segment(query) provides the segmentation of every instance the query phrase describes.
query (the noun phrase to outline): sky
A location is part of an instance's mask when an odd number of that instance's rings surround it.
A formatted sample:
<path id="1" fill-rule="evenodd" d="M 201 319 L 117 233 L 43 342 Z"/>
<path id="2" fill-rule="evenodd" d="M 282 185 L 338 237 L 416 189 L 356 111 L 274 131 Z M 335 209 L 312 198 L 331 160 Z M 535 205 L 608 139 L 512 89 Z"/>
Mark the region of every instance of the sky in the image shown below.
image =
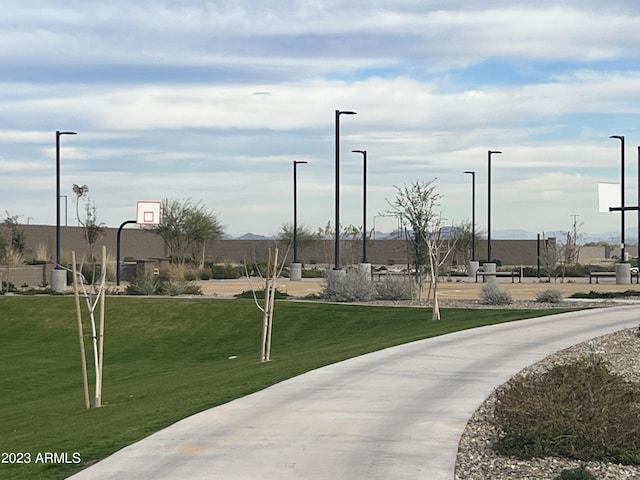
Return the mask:
<path id="1" fill-rule="evenodd" d="M 582 233 L 620 232 L 620 213 L 598 212 L 598 182 L 621 182 L 621 142 L 610 135 L 625 136 L 625 205 L 637 205 L 640 92 L 640 3 L 635 0 L 500 1 L 450 0 L 246 0 L 62 1 L 4 0 L 0 24 L 0 215 L 18 216 L 21 223 L 56 224 L 56 130 L 78 132 L 60 137 L 61 222 L 77 225 L 75 184 L 89 186 L 88 200 L 96 207 L 97 220 L 112 228 L 136 217 L 137 200 L 191 199 L 214 213 L 229 235 L 255 234 L 272 235 L 293 222 L 293 161 L 309 162 L 297 165 L 298 223 L 315 230 L 335 221 L 335 110 L 356 111 L 357 115 L 340 115 L 340 220 L 343 225 L 363 225 L 363 156 L 351 150 L 367 150 L 367 228 L 390 232 L 398 222 L 387 214 L 400 186 L 434 181 L 445 223 L 469 222 L 472 215 L 472 177 L 463 171 L 476 171 L 476 229 L 487 229 L 488 181 L 488 150 L 502 151 L 491 158 L 491 231 L 518 229 L 538 233 L 572 229 L 575 218 Z M 637 225 L 637 212 L 628 212 L 627 226 Z"/>

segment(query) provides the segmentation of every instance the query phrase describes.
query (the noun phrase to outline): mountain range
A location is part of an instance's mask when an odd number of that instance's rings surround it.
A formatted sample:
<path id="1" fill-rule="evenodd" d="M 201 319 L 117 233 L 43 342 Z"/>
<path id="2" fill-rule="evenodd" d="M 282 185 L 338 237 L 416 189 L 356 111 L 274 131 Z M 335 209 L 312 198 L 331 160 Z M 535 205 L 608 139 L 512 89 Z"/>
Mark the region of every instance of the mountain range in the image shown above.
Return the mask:
<path id="1" fill-rule="evenodd" d="M 492 232 L 492 239 L 499 240 L 534 240 L 539 236 L 547 238 L 561 238 L 565 236 L 567 232 L 557 231 L 541 232 L 539 233 L 516 229 L 498 230 Z M 618 232 L 592 233 L 579 233 L 579 243 L 584 244 L 590 243 L 605 242 L 612 244 L 618 244 L 620 236 Z M 246 233 L 236 237 L 230 236 L 226 239 L 247 240 L 270 240 L 276 238 L 273 236 L 267 236 L 251 233 Z M 634 244 L 637 242 L 637 231 L 634 229 L 626 229 L 625 234 L 625 243 Z M 383 232 L 375 231 L 371 237 L 377 240 L 386 240 L 396 238 L 392 232 Z"/>

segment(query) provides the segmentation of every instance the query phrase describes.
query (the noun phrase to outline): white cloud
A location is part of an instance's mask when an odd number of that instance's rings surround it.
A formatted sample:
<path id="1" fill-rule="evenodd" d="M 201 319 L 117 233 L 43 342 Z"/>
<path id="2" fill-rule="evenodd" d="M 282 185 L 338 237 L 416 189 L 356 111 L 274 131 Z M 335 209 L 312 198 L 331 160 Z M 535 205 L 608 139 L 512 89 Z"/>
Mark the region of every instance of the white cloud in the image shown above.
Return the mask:
<path id="1" fill-rule="evenodd" d="M 469 218 L 469 186 L 462 170 L 477 170 L 479 197 L 486 184 L 486 153 L 489 148 L 503 150 L 493 169 L 497 204 L 494 227 L 552 230 L 567 225 L 570 214 L 580 214 L 590 231 L 616 229 L 616 216 L 600 217 L 590 204 L 598 181 L 614 181 L 619 177 L 618 146 L 606 137 L 612 134 L 627 135 L 629 151 L 635 147 L 640 73 L 637 64 L 639 5 L 635 2 L 538 2 L 534 3 L 404 0 L 383 2 L 326 0 L 206 2 L 110 2 L 98 5 L 84 2 L 7 1 L 0 24 L 0 170 L 7 185 L 0 189 L 0 209 L 52 222 L 54 130 L 75 130 L 79 135 L 62 141 L 62 184 L 67 191 L 72 183 L 88 183 L 103 221 L 116 226 L 139 199 L 194 198 L 215 209 L 232 231 L 274 232 L 291 217 L 291 161 L 310 161 L 300 173 L 300 217 L 313 228 L 333 218 L 334 109 L 357 110 L 358 116 L 341 118 L 341 202 L 343 223 L 361 223 L 361 159 L 349 152 L 355 148 L 369 150 L 370 217 L 388 209 L 385 199 L 394 195 L 393 185 L 435 178 L 444 195 L 444 216 L 457 220 Z M 630 196 L 637 188 L 629 182 Z M 628 175 L 636 175 L 633 162 Z"/>

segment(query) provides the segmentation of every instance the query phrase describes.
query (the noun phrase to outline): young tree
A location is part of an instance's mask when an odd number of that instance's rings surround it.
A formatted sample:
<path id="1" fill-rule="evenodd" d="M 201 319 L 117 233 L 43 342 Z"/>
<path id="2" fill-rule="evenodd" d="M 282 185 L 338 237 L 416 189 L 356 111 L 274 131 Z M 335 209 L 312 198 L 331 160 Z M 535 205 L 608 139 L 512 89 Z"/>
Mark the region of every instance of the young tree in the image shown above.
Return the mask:
<path id="1" fill-rule="evenodd" d="M 447 259 L 455 245 L 455 235 L 450 234 L 456 229 L 451 229 L 447 235 L 442 229 L 442 216 L 436 210 L 442 196 L 435 191 L 434 181 L 428 182 L 417 181 L 410 186 L 396 187 L 397 195 L 394 201 L 389 203 L 395 213 L 400 215 L 407 228 L 407 235 L 410 248 L 410 256 L 412 264 L 412 271 L 417 283 L 418 301 L 421 302 L 425 269 L 429 271 L 431 280 L 430 289 L 433 293 L 433 320 L 440 320 L 440 314 L 438 300 L 438 286 L 439 268 Z"/>
<path id="2" fill-rule="evenodd" d="M 10 266 L 23 263 L 24 259 L 23 255 L 25 247 L 25 235 L 19 223 L 19 216 L 12 216 L 6 211 L 6 217 L 0 226 L 0 250 L 1 260 L 6 266 L 6 290 L 9 291 L 10 287 Z"/>
<path id="3" fill-rule="evenodd" d="M 94 283 L 96 271 L 96 260 L 94 254 L 95 247 L 98 241 L 104 234 L 106 228 L 104 224 L 97 221 L 97 210 L 94 202 L 88 197 L 89 186 L 85 185 L 81 186 L 73 184 L 72 189 L 76 196 L 76 212 L 78 223 L 84 228 L 83 236 L 87 244 L 87 248 L 80 265 L 84 264 L 85 260 L 91 264 L 91 270 L 92 274 L 90 283 Z M 85 214 L 83 219 L 80 215 L 80 203 L 81 199 L 85 199 Z M 82 272 L 82 265 L 79 270 Z"/>
<path id="4" fill-rule="evenodd" d="M 204 256 L 204 247 L 207 241 L 220 239 L 225 232 L 214 213 L 208 210 L 199 203 L 194 203 L 189 199 L 178 200 L 164 199 L 162 203 L 162 216 L 161 223 L 153 231 L 162 238 L 169 252 L 172 262 L 184 262 L 187 250 L 192 247 L 192 259 L 199 250 Z"/>
<path id="5" fill-rule="evenodd" d="M 543 234 L 543 247 L 540 254 L 540 265 L 542 270 L 546 272 L 548 280 L 548 282 L 551 282 L 551 277 L 553 272 L 558 265 L 559 253 L 555 241 L 551 241 L 551 239 L 545 239 Z"/>
<path id="6" fill-rule="evenodd" d="M 560 264 L 561 276 L 561 282 L 564 282 L 567 267 L 578 263 L 580 251 L 580 245 L 578 244 L 579 238 L 579 230 L 580 226 L 577 222 L 577 214 L 574 218 L 574 221 L 572 231 L 563 232 L 563 239 L 559 241 L 558 250 L 558 256 Z"/>

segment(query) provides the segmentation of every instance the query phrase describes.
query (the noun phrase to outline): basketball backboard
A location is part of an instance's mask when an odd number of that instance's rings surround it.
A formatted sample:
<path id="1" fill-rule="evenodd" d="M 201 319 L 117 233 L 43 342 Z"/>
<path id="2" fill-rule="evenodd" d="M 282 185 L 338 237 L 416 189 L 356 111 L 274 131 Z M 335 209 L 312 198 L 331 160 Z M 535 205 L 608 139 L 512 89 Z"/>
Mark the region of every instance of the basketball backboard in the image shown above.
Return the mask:
<path id="1" fill-rule="evenodd" d="M 599 207 L 599 212 L 610 212 L 609 207 L 620 207 L 621 203 L 621 191 L 619 183 L 600 182 L 598 185 Z"/>
<path id="2" fill-rule="evenodd" d="M 161 221 L 161 202 L 157 201 L 137 201 L 137 208 L 136 223 L 140 225 L 153 226 L 159 225 Z"/>

